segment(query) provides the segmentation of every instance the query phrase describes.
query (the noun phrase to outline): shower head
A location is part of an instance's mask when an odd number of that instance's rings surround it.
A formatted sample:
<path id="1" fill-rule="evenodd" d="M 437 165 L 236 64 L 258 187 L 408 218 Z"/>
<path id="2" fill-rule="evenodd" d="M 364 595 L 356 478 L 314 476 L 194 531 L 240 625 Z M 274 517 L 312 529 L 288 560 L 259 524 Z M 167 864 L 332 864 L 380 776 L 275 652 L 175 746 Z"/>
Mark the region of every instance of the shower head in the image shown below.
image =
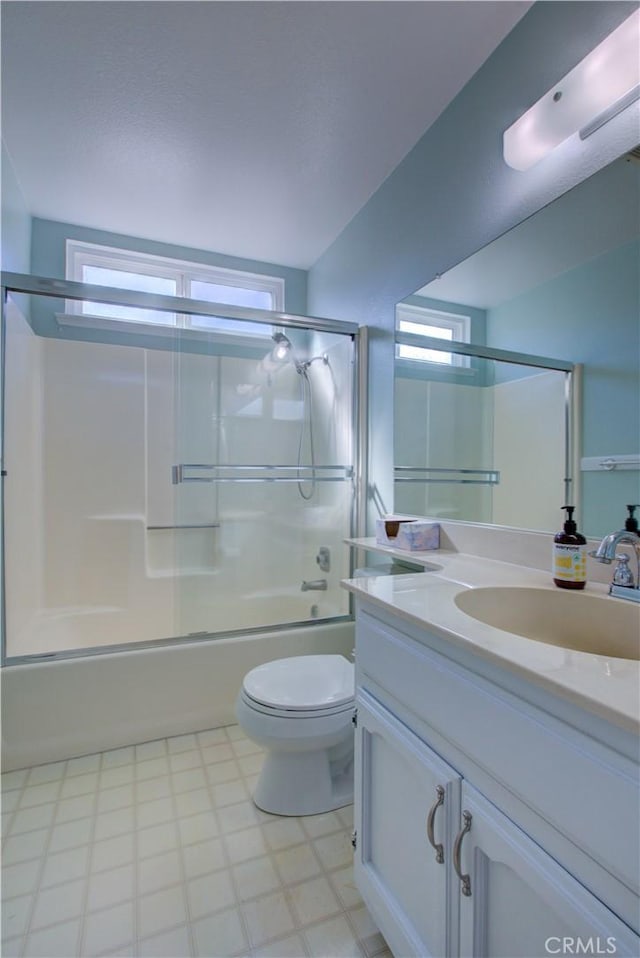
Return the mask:
<path id="1" fill-rule="evenodd" d="M 292 348 L 291 342 L 285 334 L 280 332 L 274 332 L 272 335 L 275 345 L 271 352 L 273 359 L 280 361 L 286 360 L 290 355 Z"/>
<path id="2" fill-rule="evenodd" d="M 285 334 L 280 331 L 276 331 L 271 334 L 275 345 L 274 345 L 266 358 L 278 364 L 282 364 L 288 361 L 291 361 L 297 373 L 302 376 L 306 376 L 307 371 L 313 362 L 320 360 L 326 365 L 330 364 L 326 353 L 312 357 L 306 360 L 300 360 L 296 357 L 291 341 Z"/>

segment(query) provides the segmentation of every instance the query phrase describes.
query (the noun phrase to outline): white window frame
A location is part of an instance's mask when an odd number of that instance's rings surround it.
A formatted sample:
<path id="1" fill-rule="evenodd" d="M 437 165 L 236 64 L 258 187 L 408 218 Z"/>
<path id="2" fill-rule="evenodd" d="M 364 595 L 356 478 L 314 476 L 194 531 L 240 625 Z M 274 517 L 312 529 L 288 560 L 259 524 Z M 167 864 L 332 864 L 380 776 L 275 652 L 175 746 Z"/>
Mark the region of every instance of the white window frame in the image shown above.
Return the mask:
<path id="1" fill-rule="evenodd" d="M 206 282 L 269 293 L 272 298 L 272 311 L 284 312 L 285 282 L 283 278 L 226 268 L 75 240 L 66 239 L 66 279 L 83 283 L 83 266 L 92 266 L 139 273 L 171 279 L 176 282 L 176 295 L 190 298 L 191 283 L 195 281 Z M 178 328 L 193 328 L 191 315 L 176 313 L 175 322 L 161 324 L 165 329 Z M 67 301 L 66 311 L 75 317 L 84 316 L 89 320 L 90 314 L 82 312 L 82 303 L 78 301 Z M 262 330 L 256 323 L 256 333 L 242 333 L 248 338 L 270 338 L 272 331 L 271 327 L 266 324 Z M 114 318 L 106 321 L 109 325 L 118 324 L 139 329 L 148 324 Z M 234 335 L 225 330 L 210 331 L 229 338 Z"/>
<path id="2" fill-rule="evenodd" d="M 417 306 L 412 304 L 400 303 L 396 306 L 396 332 L 409 331 L 401 329 L 404 323 L 409 323 L 427 327 L 435 327 L 452 331 L 452 341 L 470 343 L 471 319 L 469 315 L 447 312 L 427 307 Z M 395 353 L 396 359 L 407 363 L 426 364 L 436 366 L 455 366 L 468 367 L 470 357 L 442 350 L 443 359 L 439 361 L 428 358 L 419 358 L 414 355 L 407 355 L 407 350 L 415 348 L 396 343 Z M 424 335 L 434 335 L 425 328 Z M 443 337 L 443 343 L 450 341 Z"/>

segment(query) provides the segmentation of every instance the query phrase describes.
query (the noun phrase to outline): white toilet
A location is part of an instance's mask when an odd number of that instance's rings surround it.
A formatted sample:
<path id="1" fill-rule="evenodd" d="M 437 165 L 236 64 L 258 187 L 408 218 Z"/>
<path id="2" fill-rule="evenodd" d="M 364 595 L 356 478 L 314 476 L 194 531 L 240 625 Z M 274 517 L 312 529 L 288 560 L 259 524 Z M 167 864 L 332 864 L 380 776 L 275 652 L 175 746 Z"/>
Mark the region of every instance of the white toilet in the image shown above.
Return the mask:
<path id="1" fill-rule="evenodd" d="M 236 714 L 239 725 L 248 737 L 267 750 L 253 798 L 258 807 L 269 813 L 295 816 L 319 814 L 351 803 L 353 799 L 354 695 L 354 666 L 342 656 L 329 654 L 301 656 L 276 660 L 254 668 L 245 676 L 236 706 Z"/>

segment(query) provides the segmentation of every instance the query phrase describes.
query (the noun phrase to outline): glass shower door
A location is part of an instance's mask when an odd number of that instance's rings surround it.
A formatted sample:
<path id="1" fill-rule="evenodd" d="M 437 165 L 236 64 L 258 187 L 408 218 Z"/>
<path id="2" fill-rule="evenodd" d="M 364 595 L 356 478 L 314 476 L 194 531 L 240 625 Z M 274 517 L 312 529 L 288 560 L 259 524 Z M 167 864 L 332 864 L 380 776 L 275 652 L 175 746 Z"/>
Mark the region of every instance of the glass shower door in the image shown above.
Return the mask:
<path id="1" fill-rule="evenodd" d="M 183 325 L 89 315 L 69 308 L 63 284 L 55 283 L 55 293 L 20 296 L 5 309 L 4 378 L 4 511 L 5 661 L 13 662 L 138 646 L 196 635 L 223 635 L 349 615 L 348 597 L 338 584 L 350 572 L 344 538 L 351 533 L 354 501 L 353 336 L 300 326 L 288 330 L 244 319 L 236 331 L 231 316 L 223 329 L 212 329 L 212 317 L 187 316 Z"/>
<path id="2" fill-rule="evenodd" d="M 353 337 L 299 329 L 275 331 L 258 323 L 255 337 L 239 337 L 233 345 L 221 333 L 206 333 L 207 353 L 199 356 L 182 348 L 174 357 L 173 435 L 176 455 L 169 471 L 165 462 L 161 471 L 163 492 L 173 503 L 176 531 L 168 536 L 176 563 L 177 613 L 181 635 L 228 633 L 349 615 L 348 597 L 338 583 L 349 573 L 348 552 L 342 541 L 350 529 L 353 506 Z"/>

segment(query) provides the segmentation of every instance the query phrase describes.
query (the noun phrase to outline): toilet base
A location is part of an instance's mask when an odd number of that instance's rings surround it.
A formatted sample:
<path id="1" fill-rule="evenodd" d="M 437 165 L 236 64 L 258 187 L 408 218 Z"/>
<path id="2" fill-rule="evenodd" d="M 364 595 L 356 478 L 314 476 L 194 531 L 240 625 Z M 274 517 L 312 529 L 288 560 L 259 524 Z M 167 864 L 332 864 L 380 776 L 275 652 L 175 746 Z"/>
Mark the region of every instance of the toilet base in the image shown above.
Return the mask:
<path id="1" fill-rule="evenodd" d="M 257 807 L 268 813 L 285 816 L 301 816 L 321 814 L 349 804 L 353 801 L 354 755 L 354 728 L 353 723 L 354 699 L 347 694 L 343 701 L 335 702 L 321 689 L 318 706 L 308 705 L 314 700 L 307 695 L 305 708 L 287 708 L 265 704 L 246 693 L 243 685 L 236 703 L 236 716 L 240 727 L 248 738 L 265 750 L 264 763 L 252 798 Z M 283 664 L 292 669 L 287 660 L 279 660 L 271 664 L 279 669 Z M 317 665 L 317 661 L 340 657 L 308 657 Z M 353 667 L 344 660 L 344 666 L 352 672 Z"/>
<path id="2" fill-rule="evenodd" d="M 343 747 L 309 752 L 268 752 L 253 795 L 253 800 L 257 807 L 268 813 L 285 816 L 300 816 L 320 814 L 351 804 L 353 800 L 353 755 Z"/>

